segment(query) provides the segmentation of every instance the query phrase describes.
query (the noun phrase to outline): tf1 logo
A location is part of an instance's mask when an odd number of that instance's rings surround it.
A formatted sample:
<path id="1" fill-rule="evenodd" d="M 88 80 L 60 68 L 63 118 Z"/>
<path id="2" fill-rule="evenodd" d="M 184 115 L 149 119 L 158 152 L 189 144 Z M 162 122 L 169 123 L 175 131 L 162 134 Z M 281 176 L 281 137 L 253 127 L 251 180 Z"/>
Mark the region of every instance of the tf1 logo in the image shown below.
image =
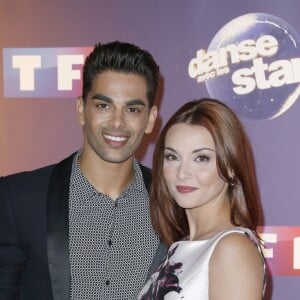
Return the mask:
<path id="1" fill-rule="evenodd" d="M 262 240 L 265 247 L 264 251 L 264 255 L 266 259 L 269 269 L 272 275 L 283 276 L 300 276 L 300 227 L 284 226 L 265 226 L 258 228 L 258 232 Z"/>
<path id="2" fill-rule="evenodd" d="M 45 97 L 78 97 L 81 93 L 81 69 L 86 56 L 92 51 L 92 47 L 85 47 L 77 48 L 3 48 L 3 68 L 4 90 L 4 97 L 10 98 Z"/>

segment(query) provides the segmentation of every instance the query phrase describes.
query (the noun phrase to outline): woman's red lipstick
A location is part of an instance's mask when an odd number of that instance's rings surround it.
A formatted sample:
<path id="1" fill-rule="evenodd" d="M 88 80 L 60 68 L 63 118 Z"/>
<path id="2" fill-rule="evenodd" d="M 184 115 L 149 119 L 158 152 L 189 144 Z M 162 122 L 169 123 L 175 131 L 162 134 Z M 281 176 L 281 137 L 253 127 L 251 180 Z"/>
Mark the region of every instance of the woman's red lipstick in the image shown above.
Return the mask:
<path id="1" fill-rule="evenodd" d="M 197 188 L 189 186 L 176 186 L 177 191 L 181 193 L 189 193 L 195 191 Z"/>

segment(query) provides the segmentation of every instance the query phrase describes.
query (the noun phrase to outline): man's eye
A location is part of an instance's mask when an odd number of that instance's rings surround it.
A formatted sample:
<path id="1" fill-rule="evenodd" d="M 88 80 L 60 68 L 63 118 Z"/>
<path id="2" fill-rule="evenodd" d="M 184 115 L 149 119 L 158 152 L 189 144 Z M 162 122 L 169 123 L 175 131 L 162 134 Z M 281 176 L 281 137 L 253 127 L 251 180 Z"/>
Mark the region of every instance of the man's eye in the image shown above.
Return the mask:
<path id="1" fill-rule="evenodd" d="M 104 103 L 103 103 L 96 104 L 96 107 L 102 109 L 107 109 L 109 107 L 108 104 Z"/>
<path id="2" fill-rule="evenodd" d="M 133 113 L 139 113 L 141 110 L 139 108 L 135 107 L 129 107 L 127 110 L 128 112 Z"/>

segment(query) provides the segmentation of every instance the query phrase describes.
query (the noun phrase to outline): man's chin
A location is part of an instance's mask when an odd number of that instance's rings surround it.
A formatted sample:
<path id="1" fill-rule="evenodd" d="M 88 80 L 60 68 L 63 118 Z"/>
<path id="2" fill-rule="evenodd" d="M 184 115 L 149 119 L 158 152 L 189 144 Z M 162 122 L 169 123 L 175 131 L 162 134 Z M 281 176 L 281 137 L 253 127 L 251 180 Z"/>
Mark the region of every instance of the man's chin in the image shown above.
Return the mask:
<path id="1" fill-rule="evenodd" d="M 124 157 L 107 157 L 103 159 L 104 161 L 108 163 L 119 164 L 124 163 L 133 159 L 133 155 L 129 156 L 128 158 L 128 156 Z"/>

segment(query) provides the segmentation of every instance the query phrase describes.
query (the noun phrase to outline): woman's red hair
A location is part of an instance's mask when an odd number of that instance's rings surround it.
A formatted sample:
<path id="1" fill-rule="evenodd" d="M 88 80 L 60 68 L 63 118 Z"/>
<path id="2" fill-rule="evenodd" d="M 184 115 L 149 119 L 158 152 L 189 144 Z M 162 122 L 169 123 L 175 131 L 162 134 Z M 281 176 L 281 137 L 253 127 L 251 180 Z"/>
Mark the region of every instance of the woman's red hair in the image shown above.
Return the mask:
<path id="1" fill-rule="evenodd" d="M 182 123 L 192 125 L 197 125 L 205 127 L 211 134 L 215 143 L 217 160 L 217 166 L 220 177 L 229 183 L 228 187 L 228 191 L 231 207 L 231 221 L 233 225 L 246 227 L 255 231 L 261 216 L 261 210 L 259 190 L 257 180 L 253 155 L 250 143 L 248 137 L 242 124 L 234 112 L 226 105 L 218 100 L 203 98 L 203 99 L 192 101 L 185 104 L 172 116 L 162 130 L 155 147 L 153 159 L 153 177 L 150 198 L 150 207 L 152 223 L 155 230 L 163 241 L 169 245 L 174 242 L 185 238 L 189 233 L 188 225 L 184 209 L 178 206 L 170 194 L 166 185 L 163 175 L 164 152 L 166 135 L 169 129 L 175 124 Z M 232 179 L 229 174 L 228 170 L 231 170 L 234 175 L 234 187 L 232 187 Z"/>

